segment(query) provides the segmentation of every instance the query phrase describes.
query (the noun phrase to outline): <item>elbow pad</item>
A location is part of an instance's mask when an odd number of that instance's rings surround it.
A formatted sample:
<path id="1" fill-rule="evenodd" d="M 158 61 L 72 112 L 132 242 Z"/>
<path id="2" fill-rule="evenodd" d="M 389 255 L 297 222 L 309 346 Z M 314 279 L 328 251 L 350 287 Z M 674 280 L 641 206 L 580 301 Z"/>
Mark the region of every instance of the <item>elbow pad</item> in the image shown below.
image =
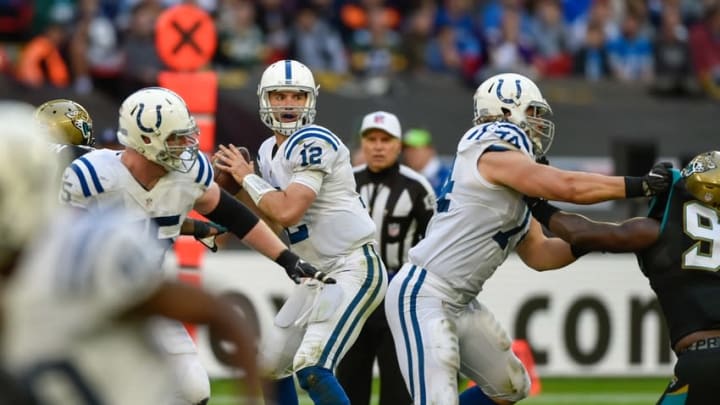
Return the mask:
<path id="1" fill-rule="evenodd" d="M 232 233 L 242 240 L 252 228 L 259 222 L 259 218 L 247 207 L 224 190 L 219 190 L 221 191 L 219 203 L 213 211 L 205 215 L 209 219 L 214 222 L 224 226 Z"/>

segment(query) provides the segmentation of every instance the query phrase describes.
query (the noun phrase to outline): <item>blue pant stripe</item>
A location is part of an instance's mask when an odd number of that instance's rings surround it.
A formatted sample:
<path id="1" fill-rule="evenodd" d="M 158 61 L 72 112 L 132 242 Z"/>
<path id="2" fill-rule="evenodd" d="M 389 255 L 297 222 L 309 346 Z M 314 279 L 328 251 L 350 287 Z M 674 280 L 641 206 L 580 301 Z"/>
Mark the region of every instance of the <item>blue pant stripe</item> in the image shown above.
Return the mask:
<path id="1" fill-rule="evenodd" d="M 421 272 L 415 285 L 411 293 L 410 300 L 410 313 L 417 351 L 418 356 L 418 373 L 420 397 L 420 404 L 423 405 L 427 404 L 424 370 L 424 352 L 423 348 L 422 335 L 417 315 L 417 310 L 416 305 L 418 292 L 422 285 L 426 275 L 425 269 L 421 269 Z"/>
<path id="2" fill-rule="evenodd" d="M 383 279 L 386 273 L 382 270 L 377 253 L 366 244 L 363 248 L 368 266 L 368 273 L 372 274 L 376 272 L 378 276 L 376 279 L 376 284 L 371 294 L 370 298 L 366 300 L 361 310 L 357 313 L 348 330 L 351 331 L 355 329 L 357 325 L 365 314 L 369 314 L 369 309 L 375 300 L 381 289 Z M 350 337 L 351 333 L 346 333 L 337 349 L 336 353 L 341 353 Z M 333 360 L 331 369 L 334 369 L 338 360 L 338 355 Z"/>
<path id="3" fill-rule="evenodd" d="M 318 365 L 322 365 L 326 363 L 329 356 L 333 349 L 336 345 L 338 338 L 352 314 L 372 285 L 374 277 L 374 267 L 369 266 L 367 276 L 358 292 L 344 312 L 339 321 L 333 330 L 327 344 L 324 349 L 319 359 Z"/>
<path id="4" fill-rule="evenodd" d="M 414 264 L 410 269 L 409 274 L 405 279 L 400 289 L 398 306 L 400 322 L 404 343 L 406 350 L 406 357 L 408 364 L 408 370 L 410 390 L 411 395 L 414 395 L 415 390 L 414 387 L 413 359 L 407 325 L 404 316 L 404 298 L 409 282 L 413 278 L 416 268 Z"/>

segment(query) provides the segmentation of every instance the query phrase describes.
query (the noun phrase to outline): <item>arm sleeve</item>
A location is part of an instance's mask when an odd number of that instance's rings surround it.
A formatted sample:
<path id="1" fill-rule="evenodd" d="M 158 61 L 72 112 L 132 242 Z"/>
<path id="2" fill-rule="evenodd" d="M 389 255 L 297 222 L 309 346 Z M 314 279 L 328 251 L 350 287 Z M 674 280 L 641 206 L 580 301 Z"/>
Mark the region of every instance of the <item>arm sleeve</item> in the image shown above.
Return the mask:
<path id="1" fill-rule="evenodd" d="M 209 213 L 205 215 L 210 220 L 226 227 L 231 233 L 235 234 L 238 238 L 243 239 L 248 232 L 259 222 L 259 218 L 248 208 L 224 190 L 220 190 L 220 199 L 215 209 Z"/>

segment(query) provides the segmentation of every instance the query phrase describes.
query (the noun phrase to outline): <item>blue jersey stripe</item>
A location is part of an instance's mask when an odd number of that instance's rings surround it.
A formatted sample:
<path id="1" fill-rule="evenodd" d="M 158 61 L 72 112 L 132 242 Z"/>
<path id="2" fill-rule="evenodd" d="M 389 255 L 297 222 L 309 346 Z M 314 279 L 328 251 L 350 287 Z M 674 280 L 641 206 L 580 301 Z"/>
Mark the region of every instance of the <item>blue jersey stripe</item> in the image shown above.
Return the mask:
<path id="1" fill-rule="evenodd" d="M 513 124 L 505 123 L 501 123 L 497 126 L 505 131 L 501 132 L 496 130 L 496 132 L 500 137 L 502 139 L 512 143 L 519 147 L 521 147 L 517 140 L 522 141 L 522 148 L 529 152 L 531 151 L 527 133 L 526 135 L 520 128 Z M 516 136 L 510 136 L 508 132 L 513 132 Z"/>
<path id="2" fill-rule="evenodd" d="M 530 210 L 526 208 L 525 215 L 523 220 L 521 224 L 516 227 L 504 232 L 500 231 L 496 232 L 493 238 L 503 250 L 507 245 L 510 238 L 524 229 L 528 222 L 530 217 Z"/>
<path id="3" fill-rule="evenodd" d="M 355 318 L 347 331 L 353 331 L 365 314 L 369 313 L 369 309 L 375 300 L 379 293 L 386 273 L 382 268 L 380 260 L 375 250 L 367 245 L 364 245 L 363 249 L 368 266 L 368 273 L 370 274 L 377 273 L 377 277 L 375 277 L 376 284 L 369 298 L 365 302 L 361 310 L 357 313 Z M 346 333 L 337 349 L 336 353 L 341 353 L 343 352 L 351 333 Z M 335 369 L 338 358 L 337 355 L 333 361 L 331 369 Z"/>
<path id="4" fill-rule="evenodd" d="M 207 172 L 207 176 L 204 182 L 204 185 L 208 188 L 214 179 L 214 169 L 210 163 L 207 157 L 202 153 L 200 153 L 201 158 L 204 160 L 207 166 L 208 171 Z"/>
<path id="5" fill-rule="evenodd" d="M 405 316 L 404 299 L 409 282 L 413 277 L 417 267 L 413 264 L 408 275 L 401 286 L 399 293 L 398 306 L 399 315 L 404 344 L 406 351 L 406 357 L 408 364 L 408 371 L 410 390 L 410 394 L 413 395 L 415 391 L 414 386 L 414 375 L 412 350 L 411 348 L 407 323 L 404 317 Z"/>
<path id="6" fill-rule="evenodd" d="M 80 167 L 75 163 L 72 163 L 70 167 L 74 171 L 78 178 L 79 179 L 83 194 L 86 197 L 90 197 L 91 193 L 89 189 L 89 186 Z"/>
<path id="7" fill-rule="evenodd" d="M 422 335 L 417 314 L 417 308 L 416 306 L 418 293 L 424 281 L 426 274 L 425 270 L 421 269 L 417 282 L 415 284 L 410 296 L 410 310 L 409 310 L 417 349 L 418 367 L 418 373 L 420 397 L 420 404 L 427 404 L 425 381 L 424 358 L 424 352 Z"/>
<path id="8" fill-rule="evenodd" d="M 103 188 L 96 171 L 94 167 L 89 160 L 87 160 L 84 156 L 77 159 L 80 161 L 86 166 L 89 171 L 93 184 L 97 192 L 100 193 L 104 192 L 104 188 Z"/>
<path id="9" fill-rule="evenodd" d="M 312 128 L 303 129 L 295 133 L 291 138 L 290 143 L 286 149 L 285 157 L 289 160 L 293 149 L 303 140 L 309 138 L 318 138 L 325 141 L 333 147 L 336 152 L 339 148 L 339 142 L 335 136 L 330 132 L 317 127 L 310 127 Z"/>
<path id="10" fill-rule="evenodd" d="M 198 161 L 199 169 L 196 177 L 194 181 L 197 183 L 201 183 L 203 176 L 205 171 L 206 163 L 202 157 L 202 153 L 198 151 Z"/>

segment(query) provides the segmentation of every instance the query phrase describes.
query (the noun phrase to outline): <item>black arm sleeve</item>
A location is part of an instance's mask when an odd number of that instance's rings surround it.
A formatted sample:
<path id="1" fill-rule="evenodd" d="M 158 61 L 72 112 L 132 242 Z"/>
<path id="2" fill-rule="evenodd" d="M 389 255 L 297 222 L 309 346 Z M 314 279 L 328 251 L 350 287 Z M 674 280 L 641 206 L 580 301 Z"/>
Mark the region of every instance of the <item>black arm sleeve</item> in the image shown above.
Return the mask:
<path id="1" fill-rule="evenodd" d="M 248 232 L 259 222 L 259 218 L 247 207 L 224 190 L 221 189 L 220 199 L 215 209 L 211 212 L 205 215 L 210 220 L 226 227 L 231 233 L 235 234 L 238 238 L 243 239 Z"/>

